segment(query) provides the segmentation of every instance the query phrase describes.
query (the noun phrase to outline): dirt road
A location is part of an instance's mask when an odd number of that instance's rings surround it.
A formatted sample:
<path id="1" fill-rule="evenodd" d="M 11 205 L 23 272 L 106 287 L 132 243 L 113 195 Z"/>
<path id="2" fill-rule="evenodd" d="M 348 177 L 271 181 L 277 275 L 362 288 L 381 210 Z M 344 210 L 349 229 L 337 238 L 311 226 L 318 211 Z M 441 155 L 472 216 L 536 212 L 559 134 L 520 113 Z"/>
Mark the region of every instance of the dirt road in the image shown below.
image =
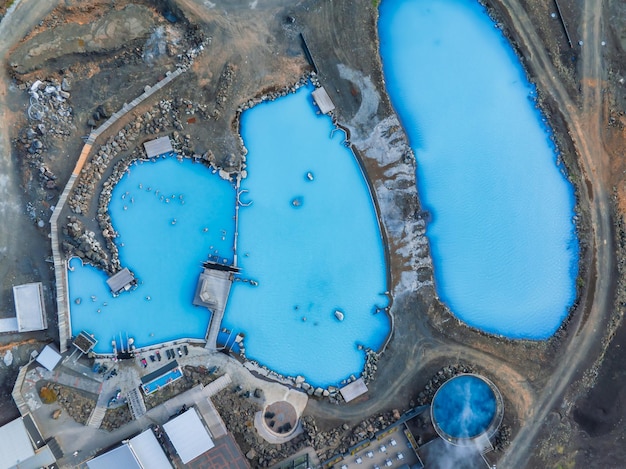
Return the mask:
<path id="1" fill-rule="evenodd" d="M 587 357 L 590 348 L 601 340 L 608 315 L 612 306 L 611 281 L 614 270 L 614 248 L 610 205 L 605 185 L 605 172 L 608 165 L 608 156 L 604 150 L 601 138 L 601 89 L 599 85 L 602 78 L 602 58 L 600 41 L 602 10 L 602 2 L 585 0 L 583 17 L 580 22 L 583 45 L 582 50 L 581 84 L 583 99 L 582 109 L 578 109 L 567 94 L 551 66 L 544 49 L 528 17 L 515 1 L 503 0 L 514 20 L 514 26 L 532 53 L 532 60 L 535 64 L 541 88 L 551 91 L 570 127 L 572 137 L 577 148 L 583 171 L 593 189 L 593 194 L 586 194 L 591 202 L 591 220 L 594 231 L 595 262 L 597 271 L 594 299 L 586 322 L 581 316 L 570 328 L 571 339 L 563 356 L 563 360 L 549 379 L 533 410 L 531 418 L 523 427 L 500 463 L 502 467 L 520 468 L 525 466 L 537 435 L 549 412 L 559 404 L 568 385 L 584 371 L 581 365 Z"/>

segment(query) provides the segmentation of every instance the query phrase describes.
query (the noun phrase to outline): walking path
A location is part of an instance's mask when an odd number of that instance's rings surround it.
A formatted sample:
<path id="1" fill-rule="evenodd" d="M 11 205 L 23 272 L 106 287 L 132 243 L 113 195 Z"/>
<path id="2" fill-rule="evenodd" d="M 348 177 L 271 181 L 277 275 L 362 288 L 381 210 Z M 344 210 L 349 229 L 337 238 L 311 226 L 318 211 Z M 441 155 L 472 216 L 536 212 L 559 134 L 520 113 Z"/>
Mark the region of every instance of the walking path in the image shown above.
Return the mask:
<path id="1" fill-rule="evenodd" d="M 594 193 L 585 194 L 591 205 L 590 215 L 593 232 L 593 261 L 596 270 L 595 285 L 586 287 L 592 296 L 587 302 L 590 306 L 588 312 L 579 312 L 574 323 L 567 326 L 572 339 L 567 345 L 561 362 L 544 386 L 542 394 L 538 396 L 531 415 L 500 462 L 503 467 L 524 467 L 538 434 L 550 411 L 555 408 L 573 379 L 583 370 L 590 351 L 601 340 L 607 319 L 612 311 L 611 287 L 615 262 L 609 196 L 604 185 L 609 158 L 603 146 L 601 127 L 602 109 L 602 87 L 598 85 L 605 74 L 600 38 L 602 33 L 601 22 L 604 4 L 595 0 L 585 0 L 581 17 L 581 38 L 585 46 L 581 49 L 581 76 L 580 83 L 583 99 L 582 110 L 571 100 L 555 72 L 530 20 L 521 7 L 515 1 L 505 0 L 505 5 L 511 13 L 513 25 L 531 51 L 535 68 L 539 72 L 539 85 L 552 94 L 569 127 L 571 136 L 578 150 L 583 173 Z M 581 184 L 581 191 L 589 191 L 585 184 Z"/>

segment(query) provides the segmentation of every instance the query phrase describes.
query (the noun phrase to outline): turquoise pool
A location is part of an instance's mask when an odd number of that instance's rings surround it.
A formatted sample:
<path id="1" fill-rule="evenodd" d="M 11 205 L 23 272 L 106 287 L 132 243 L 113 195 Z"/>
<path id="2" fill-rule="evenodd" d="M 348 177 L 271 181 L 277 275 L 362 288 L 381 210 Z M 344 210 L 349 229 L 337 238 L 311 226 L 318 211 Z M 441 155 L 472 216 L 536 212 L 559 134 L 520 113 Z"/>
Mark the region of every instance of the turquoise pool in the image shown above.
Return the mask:
<path id="1" fill-rule="evenodd" d="M 180 162 L 173 156 L 133 166 L 114 188 L 109 208 L 113 226 L 120 236 L 116 239 L 122 264 L 134 272 L 139 284 L 137 289 L 113 298 L 106 284 L 107 275 L 75 258 L 70 262 L 69 283 L 72 334 L 77 335 L 82 329 L 94 334 L 98 342 L 95 348 L 96 353 L 112 353 L 111 341 L 115 339 L 119 345 L 127 337 L 133 337 L 138 348 L 183 338 L 204 339 L 210 317 L 210 311 L 192 305 L 198 276 L 202 269 L 201 263 L 210 255 L 216 255 L 223 261 L 232 262 L 233 250 L 235 190 L 232 184 L 218 177 L 205 167 L 187 160 Z"/>
<path id="2" fill-rule="evenodd" d="M 245 334 L 246 355 L 284 375 L 293 376 L 304 375 L 310 383 L 321 386 L 336 384 L 351 374 L 359 375 L 365 363 L 365 354 L 358 345 L 378 350 L 391 329 L 387 313 L 376 311 L 387 306 L 387 269 L 382 238 L 373 201 L 360 166 L 353 153 L 343 145 L 344 132 L 334 132 L 331 117 L 317 114 L 311 96 L 313 88 L 308 86 L 275 101 L 261 104 L 243 113 L 241 125 L 244 142 L 249 151 L 247 158 L 248 178 L 242 181 L 241 187 L 251 205 L 240 209 L 238 254 L 243 275 L 258 282 L 257 286 L 239 282 L 235 283 L 224 321 L 225 328 Z M 335 311 L 343 312 L 344 320 L 338 321 Z"/>
<path id="3" fill-rule="evenodd" d="M 459 375 L 444 383 L 434 396 L 432 404 L 432 417 L 441 432 L 454 439 L 470 439 L 485 433 L 497 417 L 497 399 L 495 393 L 486 381 L 476 375 Z"/>
<path id="4" fill-rule="evenodd" d="M 387 305 L 387 272 L 382 237 L 368 186 L 355 155 L 343 145 L 343 132 L 335 132 L 330 117 L 316 114 L 309 86 L 273 102 L 262 104 L 242 114 L 242 136 L 249 151 L 247 159 L 248 178 L 242 181 L 239 213 L 238 262 L 241 271 L 233 285 L 222 325 L 232 333 L 245 335 L 246 356 L 285 376 L 305 376 L 315 386 L 336 385 L 352 374 L 359 375 L 365 363 L 365 348 L 379 349 L 390 331 L 389 317 L 383 310 Z M 233 185 L 199 164 L 168 157 L 154 162 L 133 165 L 115 188 L 109 207 L 113 226 L 120 235 L 117 241 L 122 265 L 134 272 L 139 282 L 138 288 L 113 298 L 107 288 L 105 274 L 74 259 L 69 276 L 72 328 L 73 335 L 84 329 L 97 337 L 96 353 L 112 352 L 111 341 L 133 336 L 137 348 L 183 338 L 204 339 L 211 312 L 191 304 L 202 262 L 212 255 L 225 265 L 233 263 L 234 216 L 237 197 Z"/>
<path id="5" fill-rule="evenodd" d="M 523 69 L 510 45 L 479 3 L 474 0 L 382 0 L 379 19 L 380 49 L 388 92 L 404 126 L 417 159 L 417 184 L 423 206 L 433 217 L 426 229 L 432 254 L 437 292 L 453 313 L 468 324 L 481 330 L 513 338 L 544 339 L 551 336 L 562 323 L 575 299 L 579 249 L 574 217 L 574 191 L 558 161 L 558 152 L 551 139 L 551 133 L 535 103 L 536 90 L 526 79 Z"/>
<path id="6" fill-rule="evenodd" d="M 182 370 L 180 368 L 176 368 L 172 370 L 156 379 L 142 385 L 142 388 L 145 394 L 147 395 L 151 394 L 172 383 L 179 379 L 183 376 Z"/>

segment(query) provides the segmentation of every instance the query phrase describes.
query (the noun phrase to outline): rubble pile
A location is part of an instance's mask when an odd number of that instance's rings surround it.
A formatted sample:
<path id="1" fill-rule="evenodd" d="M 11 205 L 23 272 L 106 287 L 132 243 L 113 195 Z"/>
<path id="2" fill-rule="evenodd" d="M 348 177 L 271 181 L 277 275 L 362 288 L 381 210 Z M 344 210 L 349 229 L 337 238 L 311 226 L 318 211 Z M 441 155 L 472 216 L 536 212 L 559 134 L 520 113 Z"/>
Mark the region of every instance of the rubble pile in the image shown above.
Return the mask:
<path id="1" fill-rule="evenodd" d="M 100 427 L 101 428 L 108 431 L 113 431 L 132 421 L 132 416 L 129 408 L 127 404 L 125 404 L 118 407 L 110 409 L 107 409 L 103 420 Z"/>
<path id="2" fill-rule="evenodd" d="M 95 265 L 106 269 L 109 265 L 107 256 L 99 242 L 96 238 L 96 234 L 92 231 L 85 230 L 81 221 L 76 216 L 68 216 L 68 222 L 63 229 L 63 234 L 69 238 L 63 241 L 62 245 L 66 252 L 70 252 L 82 259 L 81 260 L 89 262 Z"/>
<path id="3" fill-rule="evenodd" d="M 52 144 L 52 139 L 67 139 L 75 129 L 73 121 L 73 110 L 70 104 L 70 95 L 71 85 L 68 79 L 64 78 L 60 83 L 56 80 L 45 81 L 37 80 L 33 83 L 20 85 L 20 89 L 28 89 L 29 99 L 27 110 L 28 121 L 16 142 L 16 147 L 22 149 L 25 162 L 38 176 L 43 188 L 47 190 L 58 190 L 57 177 L 44 161 L 44 154 Z M 54 194 L 49 194 L 48 199 L 54 198 Z"/>
<path id="4" fill-rule="evenodd" d="M 215 107 L 211 115 L 216 121 L 224 111 L 225 107 L 236 72 L 236 68 L 231 62 L 227 62 L 224 67 L 218 81 L 216 94 L 215 97 Z"/>

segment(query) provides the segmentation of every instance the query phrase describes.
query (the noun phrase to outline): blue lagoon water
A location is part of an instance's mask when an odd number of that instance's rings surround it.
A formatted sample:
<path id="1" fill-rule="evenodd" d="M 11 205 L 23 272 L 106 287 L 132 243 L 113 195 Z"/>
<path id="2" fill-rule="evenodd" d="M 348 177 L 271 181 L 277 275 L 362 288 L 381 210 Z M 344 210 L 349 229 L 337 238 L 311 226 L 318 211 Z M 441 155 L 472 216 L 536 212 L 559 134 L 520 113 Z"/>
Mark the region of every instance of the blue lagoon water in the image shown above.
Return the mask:
<path id="1" fill-rule="evenodd" d="M 255 107 L 242 115 L 242 135 L 249 152 L 247 159 L 248 175 L 240 188 L 250 191 L 242 196 L 242 202 L 252 201 L 252 205 L 240 209 L 238 253 L 243 275 L 258 282 L 258 287 L 236 282 L 225 317 L 225 327 L 245 333 L 246 355 L 289 377 L 303 374 L 311 384 L 321 386 L 335 384 L 353 373 L 359 375 L 364 365 L 365 353 L 357 348 L 357 343 L 378 350 L 391 327 L 386 313 L 375 314 L 376 306 L 386 307 L 386 267 L 381 235 L 369 190 L 358 163 L 351 151 L 341 144 L 346 135 L 339 131 L 329 138 L 333 127 L 330 117 L 316 115 L 312 102 L 312 87 L 303 87 L 296 93 Z M 341 323 L 333 314 L 337 310 L 343 311 L 345 318 Z"/>
<path id="2" fill-rule="evenodd" d="M 390 330 L 389 317 L 376 309 L 387 307 L 386 267 L 382 239 L 369 189 L 354 154 L 342 144 L 345 137 L 339 130 L 329 139 L 333 126 L 330 117 L 315 115 L 310 86 L 274 102 L 260 105 L 242 114 L 242 134 L 249 151 L 247 163 L 248 178 L 242 181 L 240 201 L 247 205 L 239 209 L 238 264 L 242 269 L 233 285 L 222 325 L 234 333 L 245 333 L 246 355 L 277 372 L 289 376 L 303 375 L 315 386 L 335 385 L 352 374 L 361 374 L 365 360 L 364 347 L 379 349 Z M 120 235 L 116 240 L 122 265 L 130 268 L 141 282 L 137 289 L 112 298 L 103 273 L 73 258 L 69 280 L 73 335 L 84 329 L 97 337 L 96 353 L 111 352 L 111 340 L 133 336 L 137 347 L 183 338 L 204 338 L 210 315 L 206 309 L 191 306 L 202 261 L 212 254 L 225 264 L 233 263 L 234 217 L 237 197 L 233 186 L 202 166 L 170 157 L 156 162 L 134 165 L 115 187 L 109 207 L 113 226 Z M 344 321 L 337 320 L 335 311 L 344 313 Z M 222 333 L 219 339 L 227 342 L 229 335 Z"/>
<path id="3" fill-rule="evenodd" d="M 456 315 L 470 325 L 486 331 L 514 338 L 544 339 L 552 335 L 561 324 L 575 298 L 575 280 L 577 273 L 578 245 L 573 218 L 574 196 L 572 187 L 557 164 L 557 152 L 534 101 L 535 90 L 528 82 L 513 50 L 481 6 L 473 0 L 384 0 L 381 4 L 379 26 L 381 53 L 388 91 L 416 153 L 418 186 L 423 206 L 433 215 L 427 231 L 432 251 L 438 295 Z"/>
<path id="4" fill-rule="evenodd" d="M 208 255 L 218 255 L 221 261 L 232 262 L 233 252 L 235 190 L 233 185 L 213 174 L 205 167 L 187 160 L 180 162 L 172 156 L 158 161 L 134 165 L 114 188 L 109 206 L 113 227 L 120 235 L 116 240 L 122 265 L 132 270 L 139 281 L 138 289 L 113 297 L 106 283 L 107 275 L 88 265 L 82 266 L 78 258 L 70 260 L 69 285 L 72 334 L 76 335 L 83 329 L 94 334 L 98 342 L 94 350 L 99 353 L 112 353 L 111 340 L 117 339 L 118 349 L 122 338 L 133 337 L 137 348 L 180 338 L 204 339 L 210 316 L 209 310 L 192 306 L 198 276 Z"/>

